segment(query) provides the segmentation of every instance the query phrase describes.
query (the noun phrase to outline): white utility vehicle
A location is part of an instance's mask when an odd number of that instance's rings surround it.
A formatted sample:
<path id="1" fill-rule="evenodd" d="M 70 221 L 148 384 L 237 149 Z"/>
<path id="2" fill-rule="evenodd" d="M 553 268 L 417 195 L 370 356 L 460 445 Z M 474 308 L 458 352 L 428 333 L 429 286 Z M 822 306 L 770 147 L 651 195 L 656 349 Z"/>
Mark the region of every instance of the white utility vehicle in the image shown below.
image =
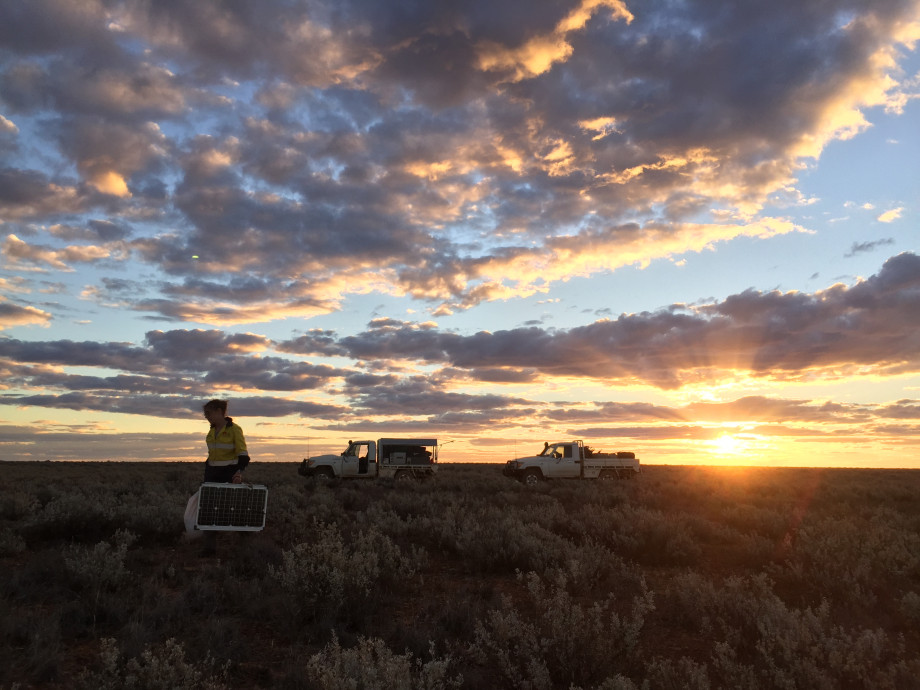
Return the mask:
<path id="1" fill-rule="evenodd" d="M 537 455 L 508 461 L 503 468 L 503 475 L 516 478 L 528 485 L 535 485 L 542 480 L 559 478 L 588 479 L 604 479 L 631 478 L 640 472 L 640 463 L 633 452 L 599 453 L 584 445 L 582 440 L 545 443 L 543 450 Z"/>
<path id="2" fill-rule="evenodd" d="M 433 476 L 437 469 L 437 457 L 438 443 L 436 439 L 426 438 L 384 438 L 377 440 L 349 441 L 347 449 L 338 455 L 323 455 L 304 459 L 298 470 L 300 475 L 325 480 L 340 478 L 392 478 L 398 481 L 410 479 L 421 479 Z"/>

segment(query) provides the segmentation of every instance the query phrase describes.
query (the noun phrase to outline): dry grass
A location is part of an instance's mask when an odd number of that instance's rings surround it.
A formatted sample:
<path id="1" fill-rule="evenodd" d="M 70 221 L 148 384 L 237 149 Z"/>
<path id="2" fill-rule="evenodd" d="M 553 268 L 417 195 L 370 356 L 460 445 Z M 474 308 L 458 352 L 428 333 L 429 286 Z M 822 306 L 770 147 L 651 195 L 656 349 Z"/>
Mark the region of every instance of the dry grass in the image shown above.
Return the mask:
<path id="1" fill-rule="evenodd" d="M 0 688 L 455 688 L 910 688 L 920 673 L 920 472 L 904 470 L 732 469 L 648 466 L 637 480 L 614 483 L 555 481 L 530 490 L 501 476 L 499 466 L 444 465 L 435 481 L 404 487 L 385 482 L 316 485 L 297 476 L 295 464 L 252 465 L 247 479 L 270 486 L 268 520 L 264 532 L 220 534 L 217 558 L 201 559 L 196 544 L 182 539 L 183 506 L 200 479 L 200 466 L 183 464 L 5 463 L 0 500 Z"/>

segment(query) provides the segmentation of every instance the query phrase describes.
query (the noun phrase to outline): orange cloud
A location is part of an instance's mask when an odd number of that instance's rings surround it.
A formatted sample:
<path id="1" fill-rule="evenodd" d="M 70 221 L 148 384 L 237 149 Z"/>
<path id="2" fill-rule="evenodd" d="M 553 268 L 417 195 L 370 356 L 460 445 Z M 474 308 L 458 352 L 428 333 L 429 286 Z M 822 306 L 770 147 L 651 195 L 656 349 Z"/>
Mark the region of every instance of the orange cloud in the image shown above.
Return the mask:
<path id="1" fill-rule="evenodd" d="M 130 197 L 131 195 L 123 176 L 112 170 L 94 173 L 89 178 L 88 182 L 100 192 L 106 194 L 121 197 Z"/>
<path id="2" fill-rule="evenodd" d="M 610 17 L 614 20 L 621 19 L 629 23 L 634 19 L 632 14 L 621 0 L 583 0 L 581 4 L 559 21 L 550 34 L 535 36 L 517 48 L 510 48 L 491 41 L 483 41 L 477 46 L 478 66 L 482 71 L 506 71 L 511 73 L 510 81 L 519 81 L 539 75 L 549 70 L 555 63 L 564 61 L 572 54 L 573 49 L 566 39 L 567 34 L 582 29 L 595 13 L 604 7 L 611 9 Z"/>

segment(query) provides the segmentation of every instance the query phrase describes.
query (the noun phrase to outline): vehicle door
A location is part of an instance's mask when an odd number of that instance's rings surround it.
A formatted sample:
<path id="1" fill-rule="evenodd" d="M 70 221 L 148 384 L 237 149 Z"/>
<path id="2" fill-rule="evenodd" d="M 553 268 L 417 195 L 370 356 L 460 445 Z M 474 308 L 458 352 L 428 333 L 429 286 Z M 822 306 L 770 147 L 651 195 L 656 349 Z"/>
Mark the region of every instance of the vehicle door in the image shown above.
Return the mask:
<path id="1" fill-rule="evenodd" d="M 351 443 L 346 451 L 342 454 L 342 477 L 353 477 L 366 476 L 368 471 L 368 455 L 369 449 L 367 443 Z"/>
<path id="2" fill-rule="evenodd" d="M 559 444 L 549 449 L 549 454 L 552 458 L 546 465 L 546 476 L 560 478 L 571 478 L 580 476 L 580 458 L 578 452 L 577 447 L 572 444 Z"/>

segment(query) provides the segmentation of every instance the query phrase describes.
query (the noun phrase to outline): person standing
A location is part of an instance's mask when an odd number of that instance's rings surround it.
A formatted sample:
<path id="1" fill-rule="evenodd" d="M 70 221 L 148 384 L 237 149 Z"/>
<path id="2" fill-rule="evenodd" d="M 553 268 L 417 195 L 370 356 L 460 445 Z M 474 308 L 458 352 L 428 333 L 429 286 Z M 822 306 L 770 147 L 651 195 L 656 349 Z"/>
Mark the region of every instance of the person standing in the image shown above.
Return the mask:
<path id="1" fill-rule="evenodd" d="M 206 440 L 208 451 L 204 472 L 204 482 L 228 483 L 242 483 L 242 473 L 250 461 L 245 439 L 242 428 L 226 415 L 228 403 L 226 400 L 213 399 L 203 405 L 204 416 L 211 425 Z M 206 531 L 201 556 L 212 556 L 216 554 L 217 536 L 216 531 Z"/>
<path id="2" fill-rule="evenodd" d="M 226 400 L 212 399 L 203 406 L 204 415 L 211 427 L 206 439 L 208 453 L 204 473 L 204 482 L 233 483 L 241 483 L 243 471 L 250 461 L 245 439 L 242 428 L 226 415 L 228 403 Z"/>

